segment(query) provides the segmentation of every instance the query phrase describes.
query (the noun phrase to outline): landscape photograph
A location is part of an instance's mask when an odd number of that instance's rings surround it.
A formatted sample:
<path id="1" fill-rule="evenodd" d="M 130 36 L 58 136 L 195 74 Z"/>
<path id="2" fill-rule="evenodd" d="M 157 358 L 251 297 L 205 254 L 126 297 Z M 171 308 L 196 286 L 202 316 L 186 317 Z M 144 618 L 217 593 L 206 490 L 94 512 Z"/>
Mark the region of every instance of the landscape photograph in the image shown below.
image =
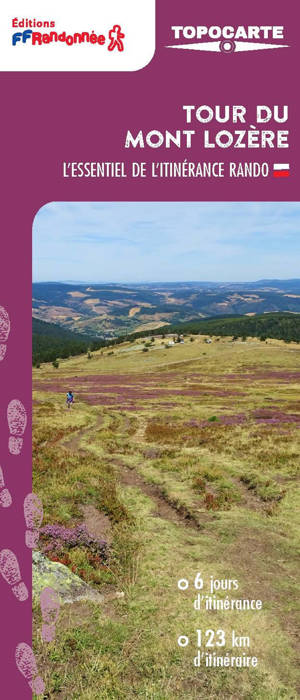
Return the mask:
<path id="1" fill-rule="evenodd" d="M 294 700 L 299 697 L 299 529 L 300 399 L 300 203 L 98 202 L 52 202 L 39 209 L 33 224 L 33 491 L 39 505 L 38 540 L 33 552 L 33 647 L 39 672 L 45 682 L 44 698 L 59 700 L 103 700 L 141 698 L 149 700 L 197 699 Z"/>

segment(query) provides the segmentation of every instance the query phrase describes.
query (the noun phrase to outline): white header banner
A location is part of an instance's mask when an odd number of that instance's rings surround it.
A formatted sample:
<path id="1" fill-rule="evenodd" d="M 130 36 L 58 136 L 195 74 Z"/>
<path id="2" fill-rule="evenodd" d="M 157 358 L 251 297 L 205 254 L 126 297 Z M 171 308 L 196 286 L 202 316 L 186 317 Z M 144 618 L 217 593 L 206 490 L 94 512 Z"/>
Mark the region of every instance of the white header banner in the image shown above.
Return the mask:
<path id="1" fill-rule="evenodd" d="M 0 71 L 134 71 L 145 67 L 153 57 L 155 49 L 155 0 L 111 0 L 105 3 L 98 0 L 86 0 L 78 5 L 56 0 L 41 3 L 40 0 L 29 0 L 25 3 L 19 0 L 13 3 L 3 2 L 0 9 Z"/>

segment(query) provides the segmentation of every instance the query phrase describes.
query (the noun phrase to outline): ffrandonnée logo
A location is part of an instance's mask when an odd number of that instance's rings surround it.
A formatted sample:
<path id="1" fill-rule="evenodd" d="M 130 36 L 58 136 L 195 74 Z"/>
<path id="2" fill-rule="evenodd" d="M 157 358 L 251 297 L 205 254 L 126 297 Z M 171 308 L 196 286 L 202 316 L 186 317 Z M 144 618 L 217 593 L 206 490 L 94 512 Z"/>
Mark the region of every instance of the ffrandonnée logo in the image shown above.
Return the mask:
<path id="1" fill-rule="evenodd" d="M 259 26 L 255 25 L 234 27 L 230 25 L 222 26 L 176 26 L 171 27 L 174 39 L 184 39 L 189 41 L 181 44 L 178 43 L 166 46 L 166 48 L 185 49 L 199 51 L 219 52 L 225 54 L 236 52 L 272 49 L 288 48 L 288 44 L 277 43 L 277 40 L 284 40 L 284 27 L 265 25 Z"/>
<path id="2" fill-rule="evenodd" d="M 19 30 L 12 33 L 12 45 L 17 46 L 29 44 L 35 46 L 41 46 L 53 43 L 64 43 L 68 46 L 72 46 L 75 44 L 89 43 L 95 45 L 102 46 L 106 44 L 108 51 L 112 51 L 116 49 L 121 52 L 124 50 L 124 39 L 125 35 L 122 31 L 120 25 L 116 24 L 109 30 L 108 37 L 103 33 L 97 34 L 94 30 L 73 32 L 63 31 L 56 29 L 56 22 L 53 20 L 42 21 L 42 20 L 23 18 L 22 19 L 14 18 L 12 21 L 12 27 Z"/>
<path id="3" fill-rule="evenodd" d="M 99 72 L 129 72 L 143 69 L 152 59 L 155 52 L 155 0 L 110 0 L 104 3 L 97 0 L 88 0 L 70 3 L 59 0 L 44 1 L 38 0 L 28 0 L 16 4 L 3 1 L 0 5 L 0 73 L 4 71 L 28 72 L 82 72 L 86 71 Z"/>

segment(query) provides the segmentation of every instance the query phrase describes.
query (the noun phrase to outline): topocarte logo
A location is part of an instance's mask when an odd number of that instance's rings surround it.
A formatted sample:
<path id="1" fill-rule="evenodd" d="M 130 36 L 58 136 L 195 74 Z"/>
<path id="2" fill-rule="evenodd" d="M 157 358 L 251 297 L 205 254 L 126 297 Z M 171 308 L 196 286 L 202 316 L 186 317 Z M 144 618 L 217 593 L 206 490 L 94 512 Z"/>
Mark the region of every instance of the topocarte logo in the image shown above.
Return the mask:
<path id="1" fill-rule="evenodd" d="M 188 39 L 190 42 L 181 44 L 177 43 L 165 47 L 168 48 L 183 49 L 200 51 L 219 52 L 227 54 L 236 52 L 271 49 L 288 48 L 287 44 L 268 42 L 267 44 L 265 40 L 273 40 L 284 39 L 284 27 L 267 25 L 259 26 L 256 25 L 235 27 L 228 25 L 222 27 L 214 25 L 210 26 L 172 26 L 171 29 L 174 39 Z M 192 39 L 199 39 L 201 41 L 191 42 Z"/>
<path id="2" fill-rule="evenodd" d="M 58 42 L 71 46 L 75 44 L 89 43 L 95 45 L 107 45 L 108 52 L 116 49 L 120 52 L 124 50 L 124 41 L 125 35 L 122 31 L 120 25 L 116 24 L 108 31 L 108 38 L 103 34 L 97 34 L 94 30 L 91 32 L 82 31 L 84 32 L 67 33 L 66 31 L 55 31 L 55 21 L 45 21 L 33 19 L 23 19 L 13 18 L 12 23 L 13 28 L 19 27 L 23 31 L 17 31 L 12 34 L 12 45 L 15 46 L 25 44 L 30 44 L 36 46 L 40 46 Z M 36 28 L 45 30 L 49 28 L 49 32 L 41 31 L 35 31 Z"/>

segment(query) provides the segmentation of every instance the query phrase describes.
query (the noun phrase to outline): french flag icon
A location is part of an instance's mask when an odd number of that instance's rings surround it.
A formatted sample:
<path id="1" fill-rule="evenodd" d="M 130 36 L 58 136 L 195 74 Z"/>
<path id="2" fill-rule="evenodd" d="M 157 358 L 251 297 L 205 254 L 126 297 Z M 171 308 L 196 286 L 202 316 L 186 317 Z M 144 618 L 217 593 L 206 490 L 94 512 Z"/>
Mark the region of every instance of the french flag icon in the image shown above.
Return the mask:
<path id="1" fill-rule="evenodd" d="M 288 177 L 290 174 L 290 164 L 285 164 L 277 163 L 273 165 L 273 176 L 278 178 L 281 177 Z"/>

